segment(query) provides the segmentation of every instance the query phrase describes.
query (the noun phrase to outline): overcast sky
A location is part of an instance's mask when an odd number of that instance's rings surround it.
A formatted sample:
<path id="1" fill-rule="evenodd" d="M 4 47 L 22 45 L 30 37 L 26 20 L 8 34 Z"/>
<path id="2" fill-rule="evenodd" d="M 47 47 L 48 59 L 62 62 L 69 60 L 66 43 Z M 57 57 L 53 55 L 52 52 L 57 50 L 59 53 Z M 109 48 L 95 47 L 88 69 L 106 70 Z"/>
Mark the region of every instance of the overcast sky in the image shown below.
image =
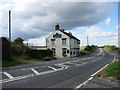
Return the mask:
<path id="1" fill-rule="evenodd" d="M 2 31 L 2 33 L 0 33 L 0 36 L 3 36 L 8 37 L 8 11 L 11 10 L 12 12 L 12 40 L 13 40 L 18 37 L 19 37 L 23 38 L 26 42 L 26 39 L 30 44 L 31 45 L 45 45 L 45 39 L 50 33 L 54 31 L 54 26 L 57 22 L 58 23 L 60 24 L 60 28 L 63 29 L 63 28 L 67 31 L 71 31 L 73 34 L 75 36 L 81 40 L 81 45 L 86 45 L 86 39 L 87 35 L 89 38 L 89 42 L 90 44 L 101 45 L 108 45 L 106 44 L 113 45 L 117 45 L 118 43 L 117 36 L 118 38 L 118 11 L 117 13 L 118 7 L 118 3 L 108 2 L 59 2 L 42 2 L 39 0 L 0 0 L 0 10 L 0 17 L 0 22 L 2 22 L 2 24 L 0 24 L 0 31 Z"/>

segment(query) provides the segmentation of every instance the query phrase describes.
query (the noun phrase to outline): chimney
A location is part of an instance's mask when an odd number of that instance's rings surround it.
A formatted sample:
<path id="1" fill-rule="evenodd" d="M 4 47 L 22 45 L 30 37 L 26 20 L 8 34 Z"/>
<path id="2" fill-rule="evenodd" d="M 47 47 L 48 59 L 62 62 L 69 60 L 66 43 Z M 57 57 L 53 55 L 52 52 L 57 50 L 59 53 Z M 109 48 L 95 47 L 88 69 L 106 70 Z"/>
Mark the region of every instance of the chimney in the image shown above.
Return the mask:
<path id="1" fill-rule="evenodd" d="M 59 25 L 58 22 L 55 26 L 55 30 L 59 30 Z"/>
<path id="2" fill-rule="evenodd" d="M 66 30 L 62 29 L 63 32 Z"/>
<path id="3" fill-rule="evenodd" d="M 72 34 L 69 30 L 69 34 L 72 35 Z"/>

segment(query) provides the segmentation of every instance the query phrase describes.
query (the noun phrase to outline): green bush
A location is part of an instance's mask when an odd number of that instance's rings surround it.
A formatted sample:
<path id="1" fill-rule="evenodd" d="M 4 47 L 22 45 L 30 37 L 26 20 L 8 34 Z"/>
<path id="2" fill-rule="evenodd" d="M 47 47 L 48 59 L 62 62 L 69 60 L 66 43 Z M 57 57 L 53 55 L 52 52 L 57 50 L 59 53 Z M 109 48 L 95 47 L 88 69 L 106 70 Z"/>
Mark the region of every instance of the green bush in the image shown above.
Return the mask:
<path id="1" fill-rule="evenodd" d="M 95 52 L 97 48 L 97 46 L 93 45 L 89 46 L 91 45 L 89 45 L 87 46 L 79 52 L 81 52 L 81 55 L 89 55 Z"/>
<path id="2" fill-rule="evenodd" d="M 19 56 L 26 55 L 26 52 L 30 49 L 26 46 L 24 46 L 23 41 L 25 41 L 21 38 L 18 38 L 14 40 L 11 46 L 12 54 L 14 56 Z"/>
<path id="3" fill-rule="evenodd" d="M 88 51 L 92 51 L 93 49 L 93 48 L 97 47 L 93 45 L 89 46 L 90 45 L 86 46 L 84 50 Z"/>
<path id="4" fill-rule="evenodd" d="M 27 57 L 39 59 L 46 57 L 51 57 L 53 54 L 54 53 L 50 50 L 35 50 L 29 49 L 31 50 L 27 50 L 29 51 L 25 53 L 29 56 Z"/>

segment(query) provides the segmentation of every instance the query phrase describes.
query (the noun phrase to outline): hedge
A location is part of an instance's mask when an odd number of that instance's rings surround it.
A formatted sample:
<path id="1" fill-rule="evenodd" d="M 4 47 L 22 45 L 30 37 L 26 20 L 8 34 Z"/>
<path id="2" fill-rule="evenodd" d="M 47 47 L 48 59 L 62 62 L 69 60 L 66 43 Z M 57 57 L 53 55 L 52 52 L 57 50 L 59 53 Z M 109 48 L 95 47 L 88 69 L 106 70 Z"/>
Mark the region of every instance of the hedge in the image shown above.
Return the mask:
<path id="1" fill-rule="evenodd" d="M 27 57 L 39 59 L 46 57 L 50 57 L 53 56 L 53 52 L 50 50 L 33 50 L 31 49 L 27 52 L 25 53 L 29 56 Z"/>

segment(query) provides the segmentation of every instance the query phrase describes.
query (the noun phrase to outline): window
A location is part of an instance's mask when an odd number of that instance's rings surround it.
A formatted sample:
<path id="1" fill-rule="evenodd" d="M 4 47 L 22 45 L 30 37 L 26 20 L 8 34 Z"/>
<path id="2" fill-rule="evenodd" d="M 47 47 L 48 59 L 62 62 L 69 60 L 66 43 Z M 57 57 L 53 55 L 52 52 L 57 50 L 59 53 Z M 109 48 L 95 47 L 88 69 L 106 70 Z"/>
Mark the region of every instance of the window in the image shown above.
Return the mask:
<path id="1" fill-rule="evenodd" d="M 51 44 L 54 45 L 55 45 L 55 39 L 51 39 Z"/>
<path id="2" fill-rule="evenodd" d="M 66 45 L 66 38 L 62 38 L 62 45 Z"/>
<path id="3" fill-rule="evenodd" d="M 67 56 L 66 51 L 67 49 L 66 48 L 62 48 L 62 52 L 64 57 Z"/>
<path id="4" fill-rule="evenodd" d="M 69 53 L 69 50 L 67 50 L 67 53 Z"/>
<path id="5" fill-rule="evenodd" d="M 80 41 L 78 39 L 77 44 L 80 44 Z"/>

